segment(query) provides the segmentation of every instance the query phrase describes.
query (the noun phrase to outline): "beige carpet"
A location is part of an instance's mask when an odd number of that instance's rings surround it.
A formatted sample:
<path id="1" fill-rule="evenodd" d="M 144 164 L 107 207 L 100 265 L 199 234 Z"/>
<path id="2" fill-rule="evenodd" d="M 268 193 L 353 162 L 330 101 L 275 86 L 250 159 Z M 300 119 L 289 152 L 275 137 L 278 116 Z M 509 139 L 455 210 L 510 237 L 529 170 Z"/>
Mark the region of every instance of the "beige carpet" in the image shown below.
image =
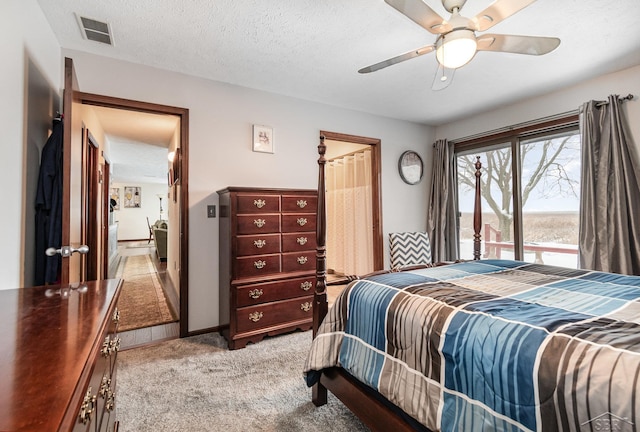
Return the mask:
<path id="1" fill-rule="evenodd" d="M 328 432 L 364 432 L 368 430 L 339 400 L 329 393 L 329 404 L 316 408 L 311 401 L 311 391 L 304 382 L 302 369 L 311 344 L 312 332 L 308 331 L 268 338 L 256 344 L 249 344 L 246 348 L 232 351 L 226 350 L 226 341 L 217 333 L 213 333 L 168 341 L 152 346 L 131 349 L 119 353 L 116 407 L 116 417 L 120 423 L 120 432 Z"/>
<path id="2" fill-rule="evenodd" d="M 172 322 L 177 320 L 167 301 L 150 256 L 146 255 L 128 256 L 122 257 L 121 265 L 116 276 L 124 279 L 123 287 L 118 304 L 120 315 L 119 331 L 124 331 L 142 328 Z"/>

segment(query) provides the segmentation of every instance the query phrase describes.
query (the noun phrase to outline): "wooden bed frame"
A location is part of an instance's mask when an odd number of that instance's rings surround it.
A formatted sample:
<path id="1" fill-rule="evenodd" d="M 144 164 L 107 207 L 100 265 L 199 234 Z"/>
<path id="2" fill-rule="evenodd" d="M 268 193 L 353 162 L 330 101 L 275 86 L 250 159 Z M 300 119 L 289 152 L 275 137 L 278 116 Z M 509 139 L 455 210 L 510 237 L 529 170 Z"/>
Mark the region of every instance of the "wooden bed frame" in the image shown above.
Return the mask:
<path id="1" fill-rule="evenodd" d="M 340 368 L 331 368 L 323 371 L 319 383 L 312 387 L 312 401 L 317 407 L 327 403 L 327 391 L 330 391 L 373 431 L 411 431 L 415 430 L 401 415 L 372 395 L 369 388 L 352 377 Z M 316 285 L 314 295 L 313 318 L 313 336 L 315 337 L 321 323 L 328 311 L 326 288 L 327 284 L 326 277 L 326 234 L 327 230 L 325 184 L 326 147 L 324 136 L 320 136 L 320 143 L 318 147 L 319 158 L 318 163 L 319 168 L 318 189 L 317 224 Z M 480 259 L 481 227 L 482 223 L 480 198 L 481 194 L 480 184 L 481 166 L 479 155 L 475 164 L 476 172 L 474 215 L 474 260 Z"/>

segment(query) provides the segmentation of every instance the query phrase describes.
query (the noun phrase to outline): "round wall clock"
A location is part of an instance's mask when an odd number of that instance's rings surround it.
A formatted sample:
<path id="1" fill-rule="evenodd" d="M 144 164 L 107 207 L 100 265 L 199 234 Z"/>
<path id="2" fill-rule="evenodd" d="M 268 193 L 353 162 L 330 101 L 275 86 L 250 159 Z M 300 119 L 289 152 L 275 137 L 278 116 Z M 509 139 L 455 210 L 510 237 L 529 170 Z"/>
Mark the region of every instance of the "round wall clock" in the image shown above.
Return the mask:
<path id="1" fill-rule="evenodd" d="M 398 163 L 398 167 L 400 176 L 404 182 L 411 185 L 415 185 L 421 181 L 423 174 L 423 162 L 419 154 L 414 151 L 405 151 L 401 156 Z"/>

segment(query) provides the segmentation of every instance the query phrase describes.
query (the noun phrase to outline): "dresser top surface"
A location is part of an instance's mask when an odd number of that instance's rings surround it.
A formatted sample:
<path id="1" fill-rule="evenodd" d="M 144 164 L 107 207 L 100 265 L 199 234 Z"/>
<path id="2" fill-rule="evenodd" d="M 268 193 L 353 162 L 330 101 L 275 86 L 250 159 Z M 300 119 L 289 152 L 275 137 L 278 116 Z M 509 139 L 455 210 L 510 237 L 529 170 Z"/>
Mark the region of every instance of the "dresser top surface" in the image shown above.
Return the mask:
<path id="1" fill-rule="evenodd" d="M 283 194 L 293 193 L 306 194 L 317 194 L 317 189 L 298 189 L 276 188 L 264 188 L 242 187 L 230 186 L 216 192 L 219 194 L 222 194 L 232 192 L 260 193 Z"/>
<path id="2" fill-rule="evenodd" d="M 56 430 L 68 408 L 78 383 L 86 372 L 87 361 L 105 330 L 122 282 L 117 279 L 86 282 L 78 288 L 60 285 L 6 290 L 0 290 L 0 401 L 0 431 L 37 430 Z"/>

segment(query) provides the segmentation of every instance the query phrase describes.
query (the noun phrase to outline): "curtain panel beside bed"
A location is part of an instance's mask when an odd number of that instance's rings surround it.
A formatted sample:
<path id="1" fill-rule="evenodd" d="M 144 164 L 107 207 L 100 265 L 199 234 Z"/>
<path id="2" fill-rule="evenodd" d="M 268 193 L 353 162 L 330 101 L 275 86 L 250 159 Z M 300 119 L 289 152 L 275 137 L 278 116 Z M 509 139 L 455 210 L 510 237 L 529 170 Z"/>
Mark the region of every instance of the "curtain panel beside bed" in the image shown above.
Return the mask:
<path id="1" fill-rule="evenodd" d="M 427 219 L 427 232 L 430 238 L 433 262 L 456 260 L 459 256 L 459 239 L 457 223 L 457 187 L 455 154 L 453 144 L 442 138 L 433 145 L 433 155 L 432 182 Z"/>
<path id="2" fill-rule="evenodd" d="M 582 144 L 582 177 L 579 243 L 579 259 L 581 268 L 626 274 L 640 274 L 640 196 L 640 161 L 637 148 L 632 141 L 628 132 L 626 119 L 620 105 L 623 100 L 616 95 L 610 95 L 607 102 L 590 101 L 582 105 L 579 113 Z"/>

